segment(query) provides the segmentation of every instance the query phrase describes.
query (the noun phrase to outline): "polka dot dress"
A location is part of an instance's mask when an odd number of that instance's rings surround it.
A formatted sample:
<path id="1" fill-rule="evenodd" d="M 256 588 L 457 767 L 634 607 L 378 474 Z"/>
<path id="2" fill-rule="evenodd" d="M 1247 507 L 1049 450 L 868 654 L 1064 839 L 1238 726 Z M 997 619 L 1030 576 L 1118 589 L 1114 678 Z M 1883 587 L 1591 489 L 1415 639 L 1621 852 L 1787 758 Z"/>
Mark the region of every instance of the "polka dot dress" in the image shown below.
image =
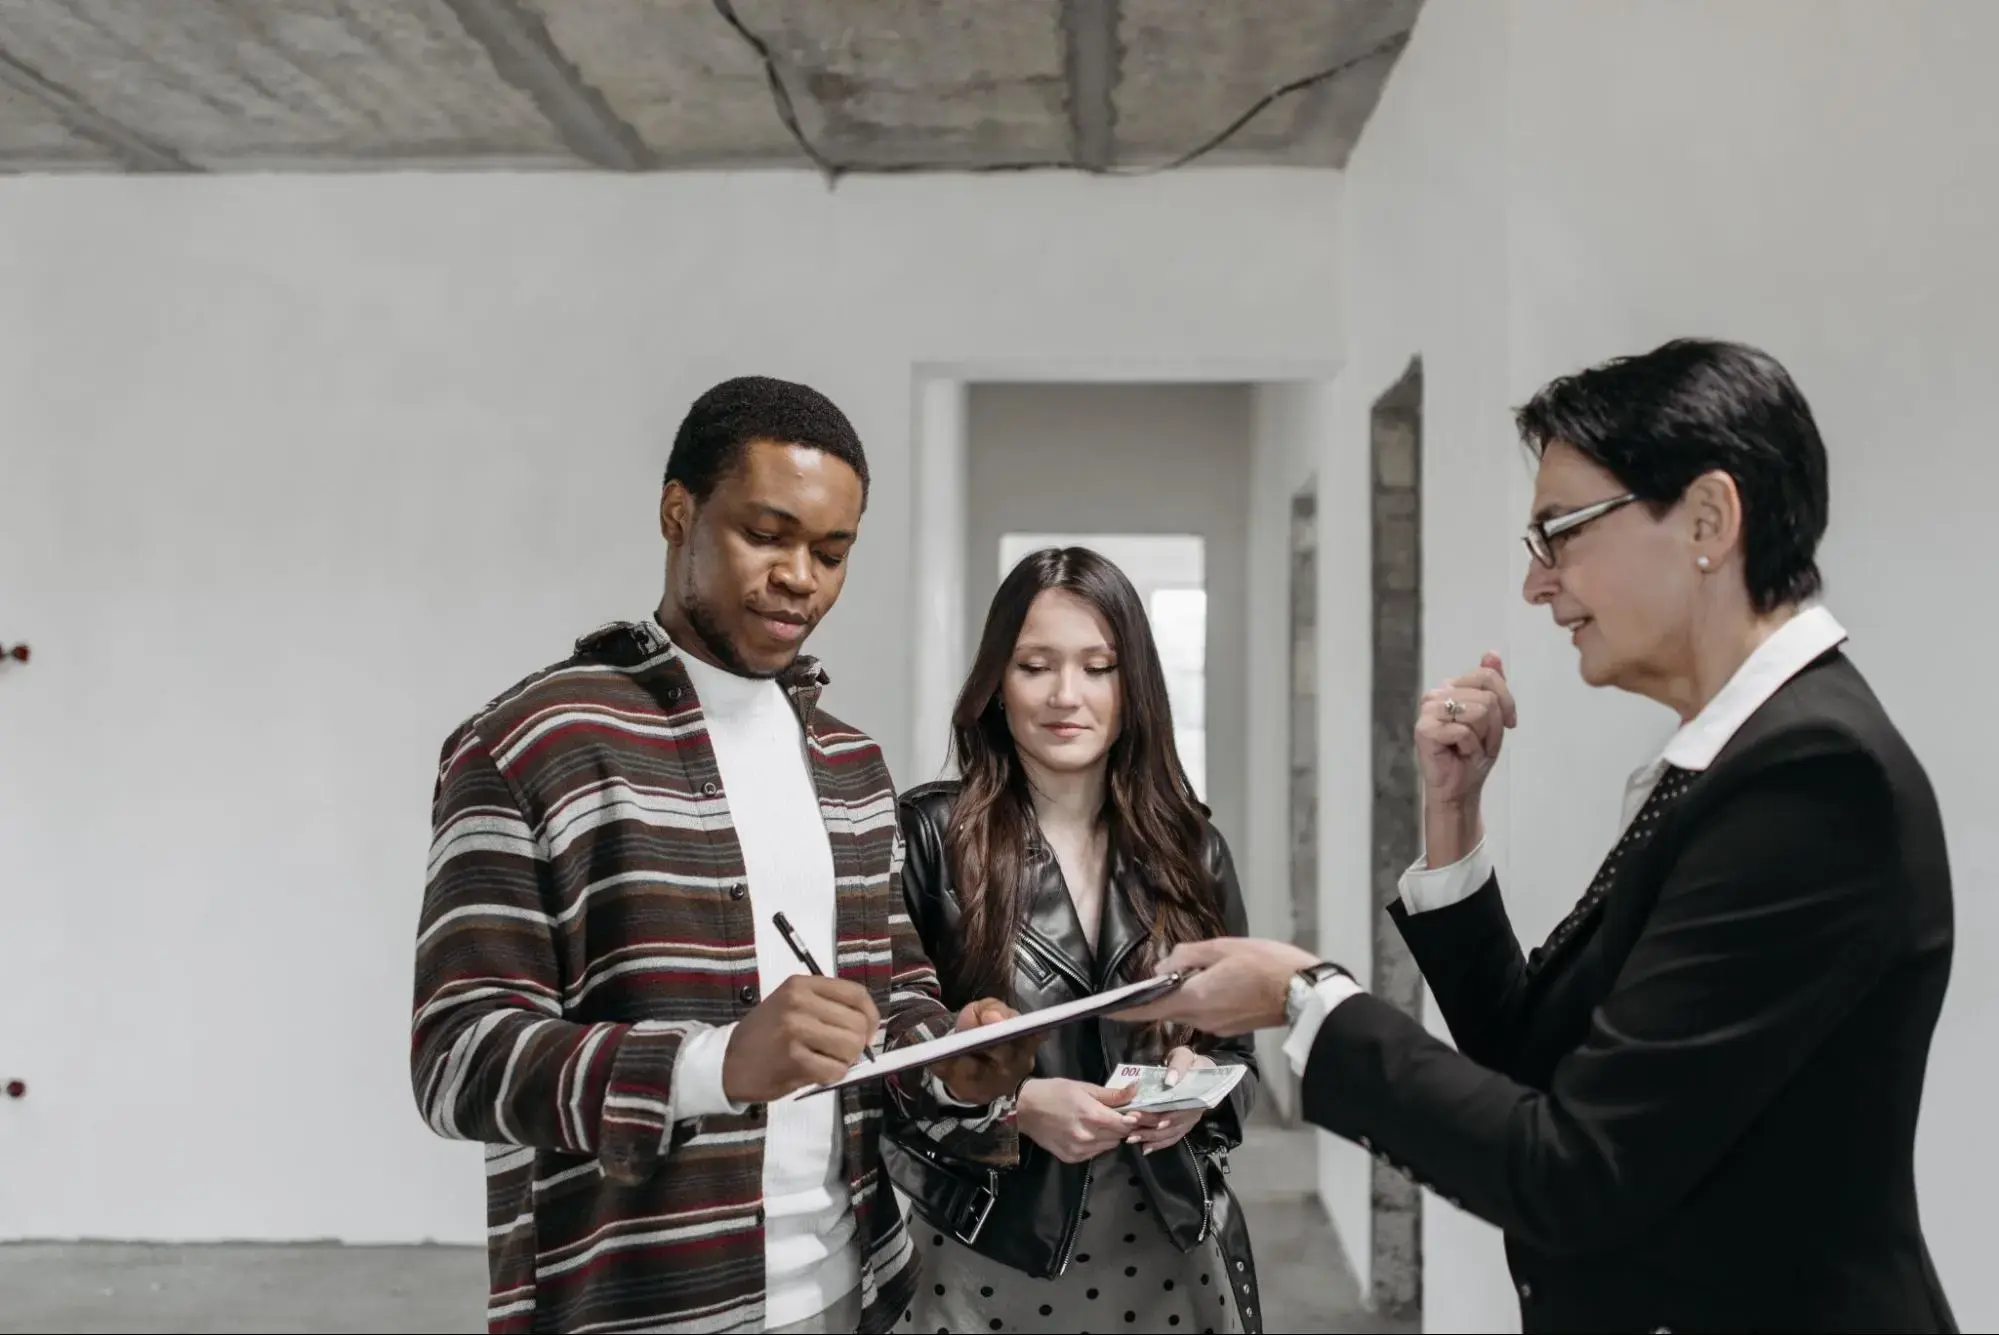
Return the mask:
<path id="1" fill-rule="evenodd" d="M 1098 1161 L 1074 1254 L 1065 1275 L 1050 1280 L 1036 1279 L 998 1264 L 912 1217 L 910 1225 L 922 1268 L 916 1301 L 896 1325 L 897 1331 L 944 1332 L 1224 1332 L 1239 1335 L 1242 1330 L 1220 1248 L 1212 1236 L 1191 1252 L 1181 1253 L 1158 1222 L 1138 1181 L 1121 1161 L 1123 1153 Z"/>

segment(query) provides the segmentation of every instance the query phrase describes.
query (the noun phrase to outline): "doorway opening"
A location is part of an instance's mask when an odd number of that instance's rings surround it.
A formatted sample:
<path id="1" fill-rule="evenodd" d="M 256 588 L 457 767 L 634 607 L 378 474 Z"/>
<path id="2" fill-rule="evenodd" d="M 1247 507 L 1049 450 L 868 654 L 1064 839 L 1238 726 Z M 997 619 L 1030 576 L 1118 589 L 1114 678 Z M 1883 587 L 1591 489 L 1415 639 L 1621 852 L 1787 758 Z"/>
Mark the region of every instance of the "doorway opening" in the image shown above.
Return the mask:
<path id="1" fill-rule="evenodd" d="M 1288 885 L 1292 942 L 1310 954 L 1319 954 L 1319 789 L 1317 561 L 1318 546 L 1317 479 L 1312 477 L 1291 498 L 1288 555 L 1288 698 L 1286 740 Z M 1285 1061 L 1275 1071 L 1285 1091 L 1278 1101 L 1287 1126 L 1302 1122 L 1301 1083 Z"/>
<path id="2" fill-rule="evenodd" d="M 1412 736 L 1421 689 L 1421 576 L 1422 366 L 1418 357 L 1372 407 L 1370 425 L 1372 585 L 1372 789 L 1371 850 L 1373 903 L 1384 906 L 1394 895 L 1411 850 L 1420 846 L 1420 787 Z M 1422 1193 L 1404 1174 L 1378 1162 L 1372 1166 L 1371 1304 L 1376 1313 L 1419 1322 L 1422 1303 Z M 1424 980 L 1387 912 L 1373 914 L 1372 993 L 1420 1021 Z"/>
<path id="3" fill-rule="evenodd" d="M 1077 546 L 1092 549 L 1119 567 L 1132 583 L 1146 611 L 1162 663 L 1173 722 L 1176 749 L 1196 795 L 1207 802 L 1207 754 L 1206 721 L 1208 627 L 1205 540 L 1197 534 L 1134 534 L 1006 533 L 998 541 L 998 575 L 1001 580 L 1026 556 L 1042 548 Z"/>

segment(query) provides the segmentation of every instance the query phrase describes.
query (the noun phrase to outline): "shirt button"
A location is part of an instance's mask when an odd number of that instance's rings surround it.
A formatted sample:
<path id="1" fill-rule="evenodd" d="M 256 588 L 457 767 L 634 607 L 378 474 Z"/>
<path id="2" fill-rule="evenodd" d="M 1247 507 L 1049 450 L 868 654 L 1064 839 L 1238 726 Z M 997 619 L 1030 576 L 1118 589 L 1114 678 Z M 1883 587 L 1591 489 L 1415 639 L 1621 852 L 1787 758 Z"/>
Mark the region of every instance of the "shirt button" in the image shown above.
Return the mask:
<path id="1" fill-rule="evenodd" d="M 673 687 L 668 690 L 667 694 L 668 700 L 677 702 L 680 698 L 682 694 L 682 689 L 678 687 Z"/>
<path id="2" fill-rule="evenodd" d="M 715 796 L 720 792 L 719 785 L 712 781 L 703 784 L 702 791 L 705 796 Z"/>
<path id="3" fill-rule="evenodd" d="M 741 1001 L 748 1006 L 756 1003 L 757 990 L 755 986 L 746 984 L 740 989 L 739 996 Z"/>
<path id="4" fill-rule="evenodd" d="M 730 899 L 740 901 L 747 895 L 747 887 L 741 883 L 732 885 L 729 889 Z"/>
<path id="5" fill-rule="evenodd" d="M 1532 1288 L 1531 1283 L 1523 1282 L 1518 1285 L 1518 1291 L 1520 1298 L 1524 1301 L 1532 1299 Z"/>

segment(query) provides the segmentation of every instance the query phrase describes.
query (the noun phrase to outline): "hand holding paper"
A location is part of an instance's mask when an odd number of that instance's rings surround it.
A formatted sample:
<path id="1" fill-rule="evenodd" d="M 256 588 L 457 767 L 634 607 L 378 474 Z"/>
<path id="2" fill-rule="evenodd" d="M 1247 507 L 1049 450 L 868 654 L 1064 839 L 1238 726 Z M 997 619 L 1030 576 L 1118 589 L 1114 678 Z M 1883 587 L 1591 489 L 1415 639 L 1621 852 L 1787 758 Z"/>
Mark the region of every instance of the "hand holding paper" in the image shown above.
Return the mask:
<path id="1" fill-rule="evenodd" d="M 856 1064 L 842 1078 L 799 1091 L 802 1098 L 872 1079 L 886 1078 L 904 1071 L 940 1065 L 944 1061 L 1030 1038 L 1035 1042 L 1023 1047 L 1030 1055 L 1039 1045 L 1039 1036 L 1065 1025 L 1134 1006 L 1165 995 L 1182 985 L 1188 975 L 1173 972 L 1026 1014 L 1009 1014 L 1004 1018 L 985 1018 L 983 1022 L 927 1042 L 907 1045 L 885 1053 L 880 1061 Z M 993 1006 L 1008 1010 L 1000 1002 L 976 1002 L 971 1009 L 986 1007 L 976 1018 L 994 1016 Z"/>
<path id="2" fill-rule="evenodd" d="M 1160 965 L 1161 971 L 1192 970 L 1185 985 L 1158 1000 L 1123 1011 L 1115 1018 L 1134 1023 L 1162 1021 L 1184 1025 L 1224 1039 L 1284 1024 L 1284 999 L 1292 974 L 1319 961 L 1308 952 L 1287 943 L 1236 937 L 1198 941 L 1177 946 Z"/>
<path id="3" fill-rule="evenodd" d="M 1039 1035 L 1030 1035 L 937 1062 L 935 1072 L 955 1100 L 980 1106 L 1016 1093 L 1033 1070 L 1034 1057 L 1040 1041 Z M 1019 1013 L 999 1000 L 987 998 L 971 1002 L 958 1015 L 956 1031 L 962 1033 L 1014 1019 Z"/>

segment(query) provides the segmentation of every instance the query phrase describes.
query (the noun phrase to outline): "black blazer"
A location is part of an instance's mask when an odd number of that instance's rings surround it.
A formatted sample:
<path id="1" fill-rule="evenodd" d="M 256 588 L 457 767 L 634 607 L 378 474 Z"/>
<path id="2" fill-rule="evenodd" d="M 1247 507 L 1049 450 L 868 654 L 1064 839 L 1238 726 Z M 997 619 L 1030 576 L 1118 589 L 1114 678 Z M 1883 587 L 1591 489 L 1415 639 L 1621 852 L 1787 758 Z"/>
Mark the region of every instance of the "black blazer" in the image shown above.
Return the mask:
<path id="1" fill-rule="evenodd" d="M 1374 1151 L 1462 1208 L 1502 1228 L 1526 1331 L 1956 1331 L 1918 1219 L 1913 1154 L 1926 1061 L 1949 975 L 1953 937 L 1952 894 L 1940 813 L 1925 773 L 1852 663 L 1834 649 L 1789 681 L 1754 714 L 1628 856 L 1597 915 L 1529 976 L 1493 877 L 1466 902 L 1416 916 L 1390 909 L 1433 991 L 1458 1051 L 1394 1008 L 1363 994 L 1336 1006 L 1316 1038 L 1302 1085 L 1307 1118 Z"/>
<path id="2" fill-rule="evenodd" d="M 1227 1260 L 1240 1309 L 1251 1332 L 1261 1330 L 1253 1251 L 1241 1208 L 1227 1187 L 1228 1153 L 1239 1145 L 1257 1092 L 1259 1069 L 1251 1035 L 1204 1045 L 1217 1063 L 1240 1063 L 1248 1069 L 1227 1100 L 1206 1115 L 1173 1150 L 1149 1156 L 1124 1145 L 1090 1163 L 1069 1166 L 1023 1136 L 1018 1166 L 1000 1174 L 990 1215 L 971 1246 L 982 1254 L 1036 1279 L 1060 1276 L 1070 1264 L 1093 1177 L 1115 1171 L 1136 1178 L 1166 1234 L 1185 1252 L 1216 1236 Z M 1021 868 L 1026 901 L 1013 963 L 1012 992 L 1021 1011 L 1033 1011 L 1098 993 L 1122 981 L 1124 963 L 1151 935 L 1152 919 L 1140 865 L 1113 848 L 1096 951 L 1091 950 L 1054 852 L 1036 834 Z M 943 995 L 953 1007 L 969 1003 L 955 972 L 962 904 L 944 844 L 959 784 L 942 780 L 917 787 L 902 795 L 898 810 L 907 850 L 900 883 L 916 930 L 938 971 Z M 1037 1052 L 1033 1075 L 1103 1084 L 1123 1062 L 1159 1062 L 1164 1054 L 1140 1046 L 1136 1026 L 1099 1018 L 1049 1033 Z M 1246 930 L 1245 911 L 1228 846 L 1220 833 L 1208 825 L 1202 854 L 1222 901 L 1225 928 L 1237 936 Z M 922 1213 L 931 1171 L 895 1143 L 884 1142 L 891 1175 L 911 1186 L 912 1204 Z"/>

